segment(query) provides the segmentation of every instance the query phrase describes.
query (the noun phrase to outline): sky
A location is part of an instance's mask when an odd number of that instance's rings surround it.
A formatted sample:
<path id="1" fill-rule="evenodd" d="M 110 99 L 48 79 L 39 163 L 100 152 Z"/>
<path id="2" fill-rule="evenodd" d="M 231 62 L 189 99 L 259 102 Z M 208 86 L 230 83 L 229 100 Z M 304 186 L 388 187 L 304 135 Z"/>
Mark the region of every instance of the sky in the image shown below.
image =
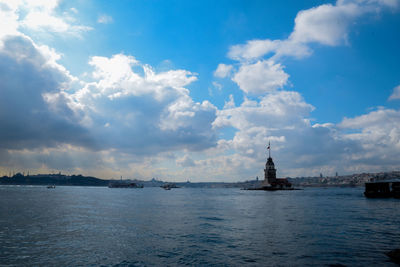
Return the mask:
<path id="1" fill-rule="evenodd" d="M 67 1 L 0 0 L 0 176 L 12 172 L 84 174 L 101 178 L 158 179 L 173 181 L 241 181 L 263 176 L 263 170 L 268 153 L 267 148 L 269 142 L 279 177 L 324 176 L 400 170 L 400 0 L 276 1 L 181 1 L 124 0 L 118 1 L 71 0 Z"/>

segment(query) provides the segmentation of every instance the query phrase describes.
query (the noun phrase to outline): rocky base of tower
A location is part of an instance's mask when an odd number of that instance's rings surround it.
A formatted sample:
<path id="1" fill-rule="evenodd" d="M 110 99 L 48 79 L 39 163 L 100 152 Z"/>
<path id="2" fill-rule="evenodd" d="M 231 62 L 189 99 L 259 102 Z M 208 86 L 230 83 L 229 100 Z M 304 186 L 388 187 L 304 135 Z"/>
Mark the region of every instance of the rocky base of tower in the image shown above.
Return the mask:
<path id="1" fill-rule="evenodd" d="M 248 188 L 244 188 L 241 190 L 254 190 L 271 191 L 287 190 L 291 191 L 292 190 L 302 190 L 302 189 L 290 187 L 283 187 L 267 186 L 259 186 L 261 187 Z"/>

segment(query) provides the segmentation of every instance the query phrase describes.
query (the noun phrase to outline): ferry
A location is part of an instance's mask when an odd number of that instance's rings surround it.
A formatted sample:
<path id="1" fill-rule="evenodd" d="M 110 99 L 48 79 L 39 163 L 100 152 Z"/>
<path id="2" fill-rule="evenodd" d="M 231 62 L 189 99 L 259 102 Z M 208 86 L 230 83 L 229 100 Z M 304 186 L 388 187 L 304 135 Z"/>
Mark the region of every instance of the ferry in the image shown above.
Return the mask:
<path id="1" fill-rule="evenodd" d="M 108 186 L 110 188 L 143 188 L 143 185 L 134 183 L 132 182 L 126 183 L 128 182 L 121 182 L 117 181 L 115 182 L 110 182 Z"/>
<path id="2" fill-rule="evenodd" d="M 365 190 L 364 195 L 369 198 L 388 198 L 392 197 L 396 198 L 400 198 L 400 181 L 398 180 L 389 180 L 387 181 L 377 181 L 369 182 L 365 183 Z"/>
<path id="3" fill-rule="evenodd" d="M 160 187 L 166 190 L 171 190 L 171 188 L 179 188 L 179 187 L 175 185 L 177 184 L 168 183 L 166 184 L 165 184 L 161 186 Z"/>

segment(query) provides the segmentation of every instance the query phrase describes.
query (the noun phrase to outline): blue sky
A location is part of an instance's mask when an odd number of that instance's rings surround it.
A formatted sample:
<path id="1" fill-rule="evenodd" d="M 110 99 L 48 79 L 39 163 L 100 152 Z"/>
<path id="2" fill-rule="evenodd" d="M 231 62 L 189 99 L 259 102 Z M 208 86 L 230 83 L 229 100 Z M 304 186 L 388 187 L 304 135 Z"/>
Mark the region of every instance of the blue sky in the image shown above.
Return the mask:
<path id="1" fill-rule="evenodd" d="M 0 122 L 3 126 L 0 135 L 0 172 L 16 171 L 81 173 L 106 178 L 123 176 L 128 178 L 149 179 L 153 177 L 179 181 L 236 181 L 261 176 L 266 157 L 266 145 L 270 140 L 279 176 L 333 175 L 337 171 L 341 174 L 369 171 L 373 172 L 398 170 L 400 151 L 400 69 L 399 0 L 277 1 L 40 1 L 21 1 L 0 1 L 0 20 L 3 26 L 0 32 L 0 105 Z"/>

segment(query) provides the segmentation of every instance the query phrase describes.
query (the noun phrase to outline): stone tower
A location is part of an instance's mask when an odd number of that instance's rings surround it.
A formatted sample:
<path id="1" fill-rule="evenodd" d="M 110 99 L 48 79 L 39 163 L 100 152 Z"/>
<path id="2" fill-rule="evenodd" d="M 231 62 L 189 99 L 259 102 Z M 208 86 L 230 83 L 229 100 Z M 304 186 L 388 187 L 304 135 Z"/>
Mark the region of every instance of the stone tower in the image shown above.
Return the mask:
<path id="1" fill-rule="evenodd" d="M 268 157 L 266 164 L 266 166 L 264 170 L 265 174 L 265 180 L 263 181 L 267 182 L 272 185 L 273 184 L 276 182 L 276 170 L 274 164 L 274 163 L 271 157 Z"/>
<path id="2" fill-rule="evenodd" d="M 267 148 L 269 152 L 269 156 L 266 163 L 266 166 L 264 170 L 265 176 L 264 183 L 269 183 L 267 184 L 274 185 L 272 184 L 276 183 L 276 171 L 273 160 L 271 157 L 270 148 L 270 143 L 269 143 Z"/>

